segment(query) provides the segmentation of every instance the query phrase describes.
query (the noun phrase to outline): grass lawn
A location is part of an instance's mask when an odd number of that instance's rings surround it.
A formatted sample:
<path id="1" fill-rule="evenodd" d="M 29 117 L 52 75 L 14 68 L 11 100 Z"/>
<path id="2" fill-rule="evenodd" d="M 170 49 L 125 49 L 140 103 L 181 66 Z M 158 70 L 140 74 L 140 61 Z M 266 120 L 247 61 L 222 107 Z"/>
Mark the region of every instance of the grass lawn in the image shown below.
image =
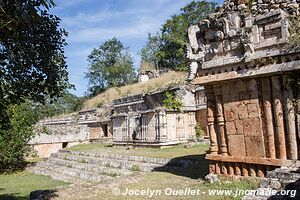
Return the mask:
<path id="1" fill-rule="evenodd" d="M 25 171 L 21 172 L 4 175 L 0 175 L 0 200 L 25 200 L 29 199 L 30 192 L 34 190 L 54 190 L 60 186 L 66 185 L 66 183 L 59 181 L 52 180 L 50 177 L 41 175 L 35 175 Z"/>
<path id="2" fill-rule="evenodd" d="M 164 158 L 172 158 L 185 157 L 191 159 L 201 159 L 201 161 L 204 154 L 205 154 L 209 147 L 209 145 L 204 145 L 202 144 L 196 145 L 192 147 L 185 148 L 183 144 L 178 145 L 161 149 L 159 148 L 146 148 L 138 147 L 131 149 L 127 149 L 124 147 L 112 147 L 112 143 L 96 143 L 92 144 L 82 144 L 78 145 L 68 148 L 69 150 L 80 151 L 88 151 L 97 152 L 110 153 L 130 155 L 143 156 L 149 157 Z"/>
<path id="3" fill-rule="evenodd" d="M 120 191 L 120 195 L 113 195 L 113 189 L 108 189 L 100 190 L 96 197 L 91 199 L 109 199 L 117 199 L 115 200 L 124 199 L 131 199 L 135 200 L 144 199 L 169 200 L 182 199 L 219 200 L 236 200 L 241 199 L 242 196 L 233 197 L 235 195 L 228 196 L 222 195 L 224 196 L 210 195 L 208 194 L 209 190 L 217 190 L 223 189 L 232 190 L 235 192 L 236 189 L 243 190 L 247 190 L 252 189 L 257 187 L 258 182 L 254 181 L 224 181 L 220 184 L 218 183 L 212 184 L 203 182 L 203 180 L 199 179 L 192 179 L 187 177 L 165 172 L 152 172 L 144 175 L 137 183 L 122 184 L 117 187 Z M 153 197 L 137 195 L 125 195 L 125 190 L 146 190 L 149 188 L 150 190 L 161 191 L 161 193 L 154 196 Z M 180 190 L 184 190 L 187 188 L 194 190 L 198 189 L 202 192 L 198 193 L 201 195 L 182 195 L 184 196 L 176 195 L 166 195 L 170 189 L 167 188 L 171 188 L 173 191 Z"/>

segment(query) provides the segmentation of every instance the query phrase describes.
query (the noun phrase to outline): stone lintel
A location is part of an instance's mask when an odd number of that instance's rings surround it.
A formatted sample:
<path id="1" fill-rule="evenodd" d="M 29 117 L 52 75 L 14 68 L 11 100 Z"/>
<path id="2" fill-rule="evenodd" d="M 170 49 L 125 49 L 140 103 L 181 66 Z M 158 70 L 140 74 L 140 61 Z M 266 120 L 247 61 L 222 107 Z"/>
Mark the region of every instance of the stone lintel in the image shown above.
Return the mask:
<path id="1" fill-rule="evenodd" d="M 217 161 L 224 162 L 237 163 L 256 164 L 263 165 L 278 166 L 282 166 L 283 162 L 287 162 L 285 160 L 277 159 L 266 158 L 248 157 L 229 156 L 215 155 L 207 154 L 206 157 L 207 160 Z"/>
<path id="2" fill-rule="evenodd" d="M 230 72 L 211 75 L 200 77 L 195 78 L 192 82 L 192 84 L 197 85 L 201 85 L 216 82 L 230 80 L 242 78 L 252 78 L 260 76 L 274 74 L 278 73 L 279 74 L 288 71 L 299 70 L 300 68 L 300 61 L 290 61 L 292 62 L 263 66 L 257 69 L 258 68 L 250 69 L 246 69 L 239 71 L 232 71 Z"/>

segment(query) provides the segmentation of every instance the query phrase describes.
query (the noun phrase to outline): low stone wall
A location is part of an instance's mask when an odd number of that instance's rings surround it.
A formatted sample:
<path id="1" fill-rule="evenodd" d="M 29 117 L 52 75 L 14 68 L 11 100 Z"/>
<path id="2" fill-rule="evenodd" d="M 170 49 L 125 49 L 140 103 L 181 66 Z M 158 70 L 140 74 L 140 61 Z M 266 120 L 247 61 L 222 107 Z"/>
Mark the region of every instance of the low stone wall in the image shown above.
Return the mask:
<path id="1" fill-rule="evenodd" d="M 83 143 L 89 142 L 90 135 L 88 126 L 84 124 L 78 124 L 75 119 L 71 118 L 66 119 L 64 118 L 56 118 L 58 119 L 40 121 L 39 123 L 35 125 L 34 129 L 35 137 L 30 140 L 29 144 L 33 146 L 36 153 L 39 157 L 49 157 L 52 153 L 56 153 L 60 149 Z"/>
<path id="2" fill-rule="evenodd" d="M 64 148 L 70 147 L 76 145 L 83 143 L 87 143 L 86 141 L 84 142 L 64 142 L 50 143 L 36 144 L 32 145 L 38 156 L 42 158 L 50 157 L 52 155 L 50 154 L 56 153 L 60 150 Z"/>

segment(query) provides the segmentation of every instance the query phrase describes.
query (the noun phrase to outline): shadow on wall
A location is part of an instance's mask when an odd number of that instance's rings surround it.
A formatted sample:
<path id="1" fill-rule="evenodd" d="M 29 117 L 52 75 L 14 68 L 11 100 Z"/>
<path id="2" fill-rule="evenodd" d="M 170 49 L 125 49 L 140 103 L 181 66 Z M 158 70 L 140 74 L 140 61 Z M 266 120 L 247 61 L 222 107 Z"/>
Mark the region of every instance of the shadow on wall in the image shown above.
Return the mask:
<path id="1" fill-rule="evenodd" d="M 177 157 L 172 159 L 165 165 L 161 167 L 157 167 L 152 170 L 154 171 L 167 172 L 175 175 L 182 176 L 194 179 L 203 178 L 209 173 L 209 161 L 205 159 L 205 154 L 201 154 L 199 155 L 189 155 L 181 157 Z"/>

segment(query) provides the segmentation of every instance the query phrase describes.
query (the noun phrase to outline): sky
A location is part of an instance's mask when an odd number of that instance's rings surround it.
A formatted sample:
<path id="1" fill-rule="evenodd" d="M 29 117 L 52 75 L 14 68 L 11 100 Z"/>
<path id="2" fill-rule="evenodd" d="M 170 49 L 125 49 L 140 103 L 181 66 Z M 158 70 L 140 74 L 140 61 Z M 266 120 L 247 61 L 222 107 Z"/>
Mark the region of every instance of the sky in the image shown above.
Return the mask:
<path id="1" fill-rule="evenodd" d="M 140 59 L 138 53 L 145 44 L 147 40 L 148 33 L 154 34 L 160 30 L 162 24 L 174 14 L 180 13 L 180 9 L 193 0 L 55 0 L 56 6 L 50 10 L 50 13 L 57 15 L 61 20 L 61 27 L 66 29 L 69 34 L 66 40 L 68 44 L 65 48 L 65 55 L 68 68 L 70 83 L 75 85 L 76 90 L 69 91 L 78 96 L 83 96 L 87 90 L 88 86 L 88 80 L 84 78 L 85 74 L 88 70 L 88 66 L 87 58 L 93 48 L 97 48 L 105 41 L 114 37 L 120 40 L 128 49 L 134 60 L 134 65 L 136 69 L 139 67 Z M 218 2 L 223 2 L 220 0 Z"/>

